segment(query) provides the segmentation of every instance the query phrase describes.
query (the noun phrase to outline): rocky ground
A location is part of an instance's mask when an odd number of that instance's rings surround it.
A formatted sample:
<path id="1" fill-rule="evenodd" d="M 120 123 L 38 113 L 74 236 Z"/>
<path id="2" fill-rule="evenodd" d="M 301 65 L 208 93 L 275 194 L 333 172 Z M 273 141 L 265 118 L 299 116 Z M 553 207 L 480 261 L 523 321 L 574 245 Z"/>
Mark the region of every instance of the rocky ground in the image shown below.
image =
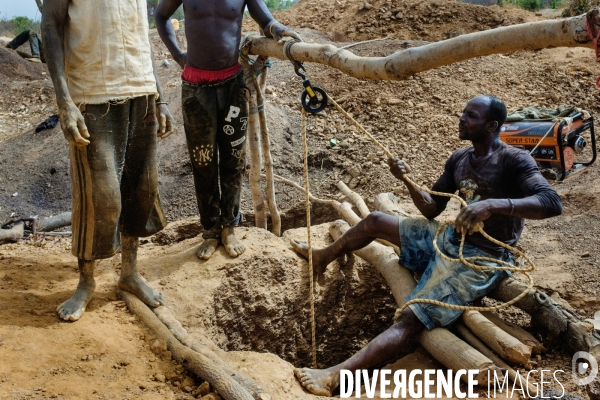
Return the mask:
<path id="1" fill-rule="evenodd" d="M 220 355 L 280 398 L 302 398 L 302 391 L 291 376 L 291 367 L 309 364 L 307 304 L 305 266 L 279 238 L 245 228 L 241 231 L 251 249 L 239 260 L 231 260 L 221 251 L 208 263 L 199 263 L 192 254 L 200 231 L 181 117 L 179 67 L 171 60 L 156 33 L 151 34 L 160 77 L 175 120 L 175 134 L 160 143 L 161 192 L 171 226 L 141 247 L 139 264 L 147 279 L 164 293 L 170 306 L 191 334 L 207 337 L 225 351 Z M 0 358 L 0 398 L 198 398 L 201 381 L 187 375 L 150 332 L 128 313 L 113 287 L 120 267 L 118 257 L 100 262 L 98 269 L 98 293 L 82 320 L 73 324 L 59 322 L 53 309 L 69 296 L 77 281 L 76 260 L 69 254 L 69 237 L 48 237 L 0 246 Z M 458 115 L 469 98 L 482 93 L 495 94 L 512 109 L 530 105 L 553 107 L 566 102 L 599 114 L 599 90 L 593 85 L 600 72 L 593 50 L 560 48 L 482 57 L 418 74 L 403 82 L 373 82 L 356 79 L 320 65 L 306 64 L 311 83 L 322 87 L 393 152 L 409 161 L 417 181 L 430 186 L 442 170 L 447 155 L 462 145 L 457 136 Z M 45 65 L 29 63 L 0 45 L 0 222 L 15 216 L 46 216 L 70 209 L 67 147 L 59 127 L 34 134 L 33 128 L 56 112 L 52 87 Z M 548 18 L 517 9 L 475 6 L 449 1 L 349 1 L 323 2 L 303 0 L 291 10 L 278 13 L 277 19 L 297 29 L 306 41 L 322 43 L 380 38 L 384 40 L 355 45 L 351 50 L 360 56 L 384 56 L 405 48 L 480 30 Z M 597 163 L 556 187 L 564 202 L 564 215 L 550 220 L 528 222 L 520 244 L 537 264 L 536 286 L 567 299 L 586 319 L 599 309 L 599 167 Z M 369 272 L 369 267 L 359 262 L 349 270 L 336 266 L 317 283 L 319 360 L 326 366 L 338 361 L 358 348 L 389 324 L 394 306 L 385 283 Z M 375 194 L 390 190 L 408 202 L 404 186 L 391 181 L 382 153 L 332 107 L 309 121 L 311 190 L 321 198 L 340 198 L 334 183 L 342 180 L 371 203 Z M 300 183 L 302 177 L 299 96 L 303 88 L 290 63 L 274 60 L 267 85 L 267 111 L 276 173 Z M 276 184 L 278 202 L 285 214 L 285 228 L 302 227 L 303 195 L 294 189 Z M 571 354 L 555 343 L 537 362 L 537 368 L 570 370 Z M 314 221 L 322 222 L 336 218 L 331 210 L 315 206 Z M 503 316 L 526 326 L 528 320 L 515 310 L 508 310 Z M 246 183 L 242 207 L 251 221 L 252 205 Z M 329 240 L 325 228 L 316 231 L 316 240 Z M 570 384 L 566 390 L 586 398 L 582 390 Z M 257 29 L 252 22 L 245 24 L 245 33 Z"/>

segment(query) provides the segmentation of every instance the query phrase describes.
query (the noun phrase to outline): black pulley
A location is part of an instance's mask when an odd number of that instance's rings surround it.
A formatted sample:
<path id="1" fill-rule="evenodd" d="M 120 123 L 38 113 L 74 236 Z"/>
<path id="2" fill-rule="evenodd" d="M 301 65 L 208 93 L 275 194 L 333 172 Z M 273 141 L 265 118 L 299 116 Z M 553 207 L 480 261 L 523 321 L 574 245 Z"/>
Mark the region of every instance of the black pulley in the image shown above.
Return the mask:
<path id="1" fill-rule="evenodd" d="M 326 92 L 321 88 L 316 86 L 312 86 L 308 85 L 310 86 L 306 86 L 305 91 L 302 93 L 301 98 L 302 105 L 307 112 L 315 114 L 323 110 L 327 105 L 327 100 L 328 100 Z"/>

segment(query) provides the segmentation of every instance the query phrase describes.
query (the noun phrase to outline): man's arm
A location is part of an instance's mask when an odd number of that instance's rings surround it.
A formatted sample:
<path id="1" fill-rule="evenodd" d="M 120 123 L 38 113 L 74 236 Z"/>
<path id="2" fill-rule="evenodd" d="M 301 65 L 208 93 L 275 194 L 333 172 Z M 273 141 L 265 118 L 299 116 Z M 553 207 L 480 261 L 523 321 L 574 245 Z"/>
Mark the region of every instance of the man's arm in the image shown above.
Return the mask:
<path id="1" fill-rule="evenodd" d="M 158 95 L 159 95 L 157 99 L 155 99 L 157 113 L 156 114 L 159 126 L 158 127 L 157 136 L 162 139 L 164 139 L 169 136 L 173 133 L 173 118 L 168 108 L 166 100 L 159 80 L 155 65 L 153 52 L 150 42 L 151 58 L 152 66 L 157 88 Z"/>
<path id="2" fill-rule="evenodd" d="M 295 31 L 276 21 L 268 9 L 263 0 L 247 0 L 246 3 L 249 12 L 251 16 L 259 25 L 263 31 L 266 37 L 273 38 L 281 43 L 284 36 L 295 38 L 293 39 L 302 40 L 300 36 Z"/>
<path id="3" fill-rule="evenodd" d="M 181 67 L 183 69 L 186 63 L 186 53 L 182 51 L 178 44 L 175 31 L 170 21 L 171 17 L 182 4 L 182 0 L 161 0 L 158 5 L 155 11 L 155 21 L 157 30 L 159 35 L 174 59 Z"/>
<path id="4" fill-rule="evenodd" d="M 438 206 L 435 200 L 429 193 L 419 190 L 416 188 L 406 180 L 406 176 L 411 170 L 408 164 L 402 160 L 395 158 L 388 159 L 391 173 L 397 178 L 403 181 L 407 187 L 412 200 L 415 205 L 424 216 L 429 219 L 432 219 L 439 215 Z"/>
<path id="5" fill-rule="evenodd" d="M 46 61 L 55 90 L 61 126 L 66 139 L 72 144 L 81 146 L 89 144 L 88 138 L 89 134 L 82 115 L 79 109 L 73 102 L 68 91 L 67 79 L 65 71 L 64 42 L 64 29 L 67 19 L 68 6 L 70 0 L 46 0 L 43 4 L 42 20 L 41 24 L 43 40 L 46 54 Z"/>
<path id="6" fill-rule="evenodd" d="M 486 220 L 493 214 L 499 214 L 529 219 L 542 219 L 560 215 L 562 211 L 562 201 L 556 192 L 539 172 L 534 160 L 528 155 L 517 162 L 521 164 L 516 168 L 525 172 L 521 174 L 513 174 L 516 183 L 527 196 L 519 199 L 488 199 L 471 204 L 460 211 L 455 222 L 455 229 L 459 234 L 463 231 L 471 233 L 478 222 Z"/>

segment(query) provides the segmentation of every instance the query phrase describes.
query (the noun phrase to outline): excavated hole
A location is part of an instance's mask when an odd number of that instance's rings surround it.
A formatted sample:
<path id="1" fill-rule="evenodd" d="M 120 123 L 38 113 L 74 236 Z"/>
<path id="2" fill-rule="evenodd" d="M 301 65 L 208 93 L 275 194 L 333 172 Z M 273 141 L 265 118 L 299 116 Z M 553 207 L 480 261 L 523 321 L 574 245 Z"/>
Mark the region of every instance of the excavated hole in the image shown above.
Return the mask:
<path id="1" fill-rule="evenodd" d="M 309 291 L 309 282 L 304 278 L 294 280 L 294 275 L 286 261 L 273 254 L 265 253 L 264 257 L 227 270 L 226 276 L 214 299 L 213 339 L 223 350 L 267 352 L 275 354 L 298 367 L 311 366 L 311 333 Z M 391 325 L 396 306 L 389 288 L 376 269 L 359 258 L 355 259 L 338 268 L 337 263 L 331 264 L 327 273 L 315 282 L 315 307 L 317 358 L 319 367 L 331 366 L 339 363 L 363 347 L 373 338 Z"/>
<path id="2" fill-rule="evenodd" d="M 312 366 L 310 301 L 308 274 L 299 272 L 296 258 L 290 260 L 274 250 L 265 252 L 225 268 L 225 275 L 213 298 L 208 334 L 215 343 L 226 351 L 251 351 L 272 353 L 299 367 Z M 391 325 L 396 306 L 388 285 L 374 267 L 356 256 L 341 265 L 334 263 L 328 267 L 328 272 L 315 280 L 315 310 L 317 353 L 318 365 L 323 367 L 338 364 L 363 347 L 372 339 Z M 166 229 L 153 237 L 152 241 L 163 245 L 194 237 L 203 232 L 199 220 L 191 220 Z M 306 226 L 304 204 L 298 205 L 282 213 L 282 231 Z M 315 203 L 311 209 L 312 226 L 339 219 L 338 215 L 331 206 Z M 247 216 L 245 225 L 253 226 L 253 219 Z M 412 348 L 403 349 L 403 354 L 410 352 Z"/>

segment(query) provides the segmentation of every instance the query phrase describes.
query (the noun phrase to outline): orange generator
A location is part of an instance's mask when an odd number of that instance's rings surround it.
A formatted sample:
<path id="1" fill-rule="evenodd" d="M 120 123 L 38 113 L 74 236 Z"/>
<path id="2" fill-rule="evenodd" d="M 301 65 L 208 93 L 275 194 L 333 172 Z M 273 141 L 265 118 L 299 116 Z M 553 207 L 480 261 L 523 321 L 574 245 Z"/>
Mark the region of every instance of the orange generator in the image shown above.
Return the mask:
<path id="1" fill-rule="evenodd" d="M 527 119 L 519 121 L 505 123 L 501 128 L 500 138 L 504 143 L 524 149 L 532 155 L 538 164 L 543 175 L 548 179 L 559 181 L 563 180 L 573 173 L 581 171 L 584 167 L 592 164 L 596 159 L 597 150 L 594 129 L 593 116 L 584 120 L 584 114 L 580 112 L 571 117 L 572 121 L 570 126 L 563 118 L 557 122 L 551 120 Z"/>

